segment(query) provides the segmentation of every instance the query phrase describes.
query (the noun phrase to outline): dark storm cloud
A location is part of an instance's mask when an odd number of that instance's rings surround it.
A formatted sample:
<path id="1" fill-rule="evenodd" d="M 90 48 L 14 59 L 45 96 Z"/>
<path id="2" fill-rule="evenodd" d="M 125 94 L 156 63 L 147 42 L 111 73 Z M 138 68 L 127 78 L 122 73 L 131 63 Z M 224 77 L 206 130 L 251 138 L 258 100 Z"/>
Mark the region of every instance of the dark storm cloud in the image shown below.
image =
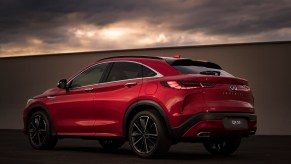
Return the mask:
<path id="1" fill-rule="evenodd" d="M 216 34 L 234 34 L 232 35 L 250 34 L 275 30 L 286 27 L 291 27 L 291 20 L 289 19 L 291 15 L 291 1 L 283 0 L 274 1 L 272 0 L 242 1 L 236 1 L 238 0 L 231 1 L 222 0 L 218 1 L 209 1 L 201 6 L 201 8 L 196 11 L 194 11 L 190 14 L 193 18 L 194 21 L 199 20 L 194 24 L 190 24 L 190 28 L 193 27 L 197 27 L 201 29 L 205 28 L 205 32 Z M 196 16 L 203 16 L 201 20 Z"/>
<path id="2" fill-rule="evenodd" d="M 68 31 L 68 28 L 82 25 L 93 25 L 97 27 L 102 27 L 116 22 L 125 21 L 131 21 L 133 22 L 142 20 L 156 26 L 161 24 L 165 28 L 174 32 L 183 31 L 190 33 L 201 32 L 208 35 L 242 36 L 249 35 L 282 29 L 291 27 L 291 0 L 231 0 L 203 0 L 199 1 L 185 0 L 177 0 L 173 1 L 165 0 L 122 0 L 118 1 L 114 0 L 0 0 L 0 44 L 26 44 L 30 38 L 38 38 L 46 44 L 53 44 L 64 43 L 70 40 L 72 36 Z M 274 35 L 264 37 L 272 41 Z M 284 36 L 284 39 L 290 39 L 291 37 Z"/>
<path id="3" fill-rule="evenodd" d="M 143 8 L 143 2 L 139 2 L 132 0 L 119 1 L 97 0 L 99 1 L 91 0 L 86 0 L 82 1 L 78 0 L 64 0 L 60 1 L 54 0 L 2 0 L 0 3 L 0 42 L 9 42 L 22 41 L 26 39 L 26 37 L 36 37 L 44 39 L 47 42 L 58 42 L 67 39 L 66 33 L 63 31 L 62 27 L 73 26 L 79 24 L 94 24 L 100 26 L 108 24 L 117 21 L 131 19 L 135 19 L 139 17 L 143 17 L 143 12 L 139 13 L 139 8 Z M 132 13 L 131 11 L 136 11 Z"/>

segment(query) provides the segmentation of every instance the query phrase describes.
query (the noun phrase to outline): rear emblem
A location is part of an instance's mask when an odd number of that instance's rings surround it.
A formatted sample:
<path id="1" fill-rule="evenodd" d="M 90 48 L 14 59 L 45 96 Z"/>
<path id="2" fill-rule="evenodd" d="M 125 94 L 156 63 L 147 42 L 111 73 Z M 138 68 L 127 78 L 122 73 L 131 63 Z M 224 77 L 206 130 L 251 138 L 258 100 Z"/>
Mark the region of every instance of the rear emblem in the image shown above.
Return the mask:
<path id="1" fill-rule="evenodd" d="M 232 91 L 236 91 L 237 90 L 237 86 L 235 85 L 230 85 L 230 90 Z"/>

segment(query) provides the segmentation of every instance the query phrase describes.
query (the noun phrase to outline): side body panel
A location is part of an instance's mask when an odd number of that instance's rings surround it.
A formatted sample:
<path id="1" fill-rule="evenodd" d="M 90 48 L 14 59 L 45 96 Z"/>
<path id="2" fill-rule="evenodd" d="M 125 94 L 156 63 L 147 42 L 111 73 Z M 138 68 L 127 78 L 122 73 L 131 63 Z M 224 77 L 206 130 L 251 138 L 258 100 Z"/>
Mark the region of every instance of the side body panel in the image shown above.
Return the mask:
<path id="1" fill-rule="evenodd" d="M 94 95 L 94 117 L 95 115 L 94 131 L 96 136 L 122 136 L 122 129 L 123 117 L 125 112 L 130 104 L 138 100 L 138 96 L 142 85 L 142 78 L 136 79 L 113 82 L 98 85 L 94 90 L 95 94 Z M 133 84 L 128 86 L 127 84 Z"/>
<path id="2" fill-rule="evenodd" d="M 54 103 L 49 106 L 49 107 L 53 114 L 52 117 L 54 121 L 54 125 L 55 129 L 59 135 L 81 135 L 88 136 L 94 135 L 94 131 L 93 127 L 95 120 L 93 112 L 93 97 L 94 93 L 86 91 L 90 86 L 70 90 L 69 92 L 61 91 L 65 93 L 63 93 L 58 95 L 52 96 L 56 98 L 53 99 Z"/>

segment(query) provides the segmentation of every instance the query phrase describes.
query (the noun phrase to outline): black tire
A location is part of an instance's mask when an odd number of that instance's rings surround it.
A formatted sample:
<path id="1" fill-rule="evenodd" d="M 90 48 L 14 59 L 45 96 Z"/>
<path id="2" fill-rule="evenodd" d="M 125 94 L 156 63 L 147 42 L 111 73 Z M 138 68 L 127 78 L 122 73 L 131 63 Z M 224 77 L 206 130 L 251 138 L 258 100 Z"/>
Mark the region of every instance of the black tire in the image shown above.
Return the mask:
<path id="1" fill-rule="evenodd" d="M 204 142 L 203 143 L 203 144 L 207 151 L 214 155 L 224 156 L 229 155 L 235 152 L 238 148 L 241 142 L 241 137 L 234 137 L 230 138 L 218 138 L 210 139 Z"/>
<path id="2" fill-rule="evenodd" d="M 98 140 L 100 144 L 104 149 L 111 150 L 115 150 L 121 147 L 125 142 L 125 140 L 121 138 L 101 138 Z"/>
<path id="3" fill-rule="evenodd" d="M 42 111 L 38 111 L 34 113 L 30 116 L 30 117 L 27 124 L 27 129 L 29 141 L 32 147 L 36 149 L 50 149 L 54 148 L 57 143 L 58 139 L 57 137 L 52 135 L 52 125 L 46 112 Z"/>
<path id="4" fill-rule="evenodd" d="M 144 158 L 149 158 L 160 157 L 168 152 L 169 148 L 170 148 L 171 142 L 167 129 L 161 117 L 158 112 L 150 110 L 148 111 L 142 111 L 135 115 L 130 124 L 128 133 L 129 141 L 131 148 L 139 157 Z"/>

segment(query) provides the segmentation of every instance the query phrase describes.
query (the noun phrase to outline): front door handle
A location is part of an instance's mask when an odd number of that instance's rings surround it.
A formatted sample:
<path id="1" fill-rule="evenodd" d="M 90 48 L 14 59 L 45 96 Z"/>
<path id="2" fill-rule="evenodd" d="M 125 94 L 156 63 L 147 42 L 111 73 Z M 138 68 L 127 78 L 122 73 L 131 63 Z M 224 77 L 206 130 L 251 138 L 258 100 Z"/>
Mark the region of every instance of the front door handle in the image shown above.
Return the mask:
<path id="1" fill-rule="evenodd" d="M 138 82 L 128 82 L 130 83 L 126 83 L 125 86 L 128 87 L 132 87 L 138 84 L 136 83 Z"/>
<path id="2" fill-rule="evenodd" d="M 89 92 L 93 90 L 95 88 L 88 88 L 84 89 L 84 91 Z"/>

